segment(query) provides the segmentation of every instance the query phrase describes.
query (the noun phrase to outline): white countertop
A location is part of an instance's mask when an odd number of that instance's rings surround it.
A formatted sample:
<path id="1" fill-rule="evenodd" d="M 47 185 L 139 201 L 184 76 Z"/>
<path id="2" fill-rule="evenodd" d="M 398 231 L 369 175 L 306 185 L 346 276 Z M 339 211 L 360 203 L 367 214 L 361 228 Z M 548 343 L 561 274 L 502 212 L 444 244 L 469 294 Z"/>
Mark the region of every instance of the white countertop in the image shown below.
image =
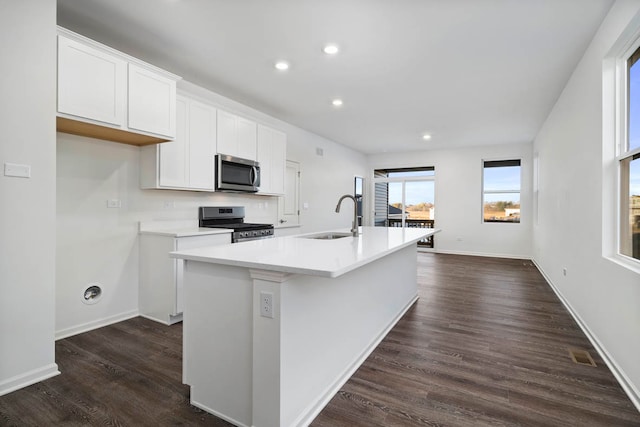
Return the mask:
<path id="1" fill-rule="evenodd" d="M 139 234 L 145 234 L 167 236 L 179 238 L 180 237 L 221 234 L 228 233 L 232 233 L 234 229 L 206 228 L 198 228 L 198 221 L 192 221 L 186 220 L 184 221 L 162 221 L 140 222 L 139 227 Z"/>
<path id="2" fill-rule="evenodd" d="M 331 240 L 322 240 L 303 238 L 324 233 L 317 232 L 308 234 L 282 237 L 180 251 L 169 253 L 173 258 L 267 270 L 334 278 L 417 242 L 423 238 L 438 233 L 440 229 L 367 227 L 360 227 L 361 233 L 357 238 L 352 236 Z M 345 228 L 337 232 L 349 232 Z"/>

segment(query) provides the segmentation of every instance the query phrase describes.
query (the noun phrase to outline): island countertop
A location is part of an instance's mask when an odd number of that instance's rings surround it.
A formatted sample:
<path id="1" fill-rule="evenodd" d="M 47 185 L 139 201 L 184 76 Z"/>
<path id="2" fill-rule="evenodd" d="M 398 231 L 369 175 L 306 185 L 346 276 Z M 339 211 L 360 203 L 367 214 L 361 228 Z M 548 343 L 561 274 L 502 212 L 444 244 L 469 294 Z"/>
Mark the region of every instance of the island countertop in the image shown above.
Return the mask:
<path id="1" fill-rule="evenodd" d="M 226 245 L 171 252 L 170 257 L 186 260 L 306 275 L 335 278 L 348 272 L 415 243 L 424 238 L 439 232 L 440 229 L 384 227 L 360 227 L 360 235 L 356 237 L 351 236 L 329 240 L 324 240 L 309 238 L 325 232 L 321 232 L 251 241 Z M 348 230 L 333 230 L 325 233 L 335 232 L 348 233 Z"/>

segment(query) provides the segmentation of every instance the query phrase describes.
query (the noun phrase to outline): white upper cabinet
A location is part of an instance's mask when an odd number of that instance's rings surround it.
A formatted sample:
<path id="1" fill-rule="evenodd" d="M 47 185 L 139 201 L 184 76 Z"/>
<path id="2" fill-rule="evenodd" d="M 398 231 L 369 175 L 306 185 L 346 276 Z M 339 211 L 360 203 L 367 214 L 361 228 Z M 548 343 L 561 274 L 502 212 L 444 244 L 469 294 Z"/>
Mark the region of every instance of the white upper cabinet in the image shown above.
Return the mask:
<path id="1" fill-rule="evenodd" d="M 236 124 L 237 116 L 219 109 L 217 112 L 217 154 L 235 155 L 237 148 L 237 128 Z"/>
<path id="2" fill-rule="evenodd" d="M 257 128 L 257 123 L 228 112 L 218 110 L 217 137 L 217 154 L 229 155 L 252 160 L 256 160 Z"/>
<path id="3" fill-rule="evenodd" d="M 259 193 L 277 195 L 283 195 L 285 191 L 286 148 L 286 134 L 277 130 L 262 125 L 258 125 L 257 134 L 257 160 L 260 164 L 261 172 L 261 180 L 259 189 Z"/>
<path id="4" fill-rule="evenodd" d="M 191 99 L 189 106 L 189 187 L 195 189 L 214 190 L 214 159 L 216 152 L 216 109 L 211 106 L 205 104 Z"/>
<path id="5" fill-rule="evenodd" d="M 175 136 L 176 113 L 176 81 L 142 67 L 135 64 L 129 64 L 128 69 L 129 86 L 128 97 L 128 127 L 135 130 L 173 137 Z"/>
<path id="6" fill-rule="evenodd" d="M 178 95 L 176 105 L 176 117 L 177 123 L 175 140 L 153 146 L 141 147 L 141 187 L 146 188 L 214 191 L 214 158 L 216 151 L 216 108 L 186 96 Z"/>
<path id="7" fill-rule="evenodd" d="M 127 77 L 127 62 L 107 53 L 63 36 L 58 36 L 58 112 L 89 119 L 120 127 L 124 125 Z"/>
<path id="8" fill-rule="evenodd" d="M 147 151 L 157 151 L 159 164 L 156 172 L 155 155 L 150 166 L 152 175 L 158 174 L 158 188 L 187 188 L 189 183 L 189 148 L 188 133 L 187 110 L 187 100 L 179 96 L 176 105 L 176 118 L 177 126 L 175 140 L 161 144 L 156 147 L 150 147 L 143 149 Z M 148 186 L 156 188 L 156 180 L 154 175 L 148 185 Z M 148 155 L 143 152 L 142 156 Z"/>
<path id="9" fill-rule="evenodd" d="M 58 131 L 136 145 L 145 145 L 171 140 L 175 137 L 176 121 L 176 82 L 179 77 L 58 26 L 58 84 L 57 125 Z"/>

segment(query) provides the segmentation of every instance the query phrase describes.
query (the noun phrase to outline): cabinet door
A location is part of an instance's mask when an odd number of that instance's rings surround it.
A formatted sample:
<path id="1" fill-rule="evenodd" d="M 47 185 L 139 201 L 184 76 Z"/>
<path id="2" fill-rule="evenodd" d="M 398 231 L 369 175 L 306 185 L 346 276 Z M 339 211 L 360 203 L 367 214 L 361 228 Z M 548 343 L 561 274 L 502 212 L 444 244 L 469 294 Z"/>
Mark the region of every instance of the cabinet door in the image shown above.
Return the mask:
<path id="1" fill-rule="evenodd" d="M 58 112 L 89 119 L 120 127 L 124 126 L 124 116 L 126 97 L 126 62 L 105 52 L 98 50 L 62 36 L 58 36 Z"/>
<path id="2" fill-rule="evenodd" d="M 214 184 L 214 158 L 216 151 L 216 109 L 205 104 L 192 100 L 189 105 L 189 188 L 213 190 Z"/>
<path id="3" fill-rule="evenodd" d="M 237 138 L 236 116 L 230 113 L 218 109 L 217 114 L 217 153 L 227 155 L 237 156 Z"/>
<path id="4" fill-rule="evenodd" d="M 270 163 L 271 173 L 271 193 L 281 195 L 285 193 L 285 182 L 286 160 L 286 134 L 273 129 L 271 141 L 271 159 Z"/>
<path id="5" fill-rule="evenodd" d="M 261 170 L 261 178 L 260 193 L 271 194 L 284 194 L 285 169 L 286 157 L 286 134 L 259 124 L 257 134 L 257 160 L 260 164 Z"/>
<path id="6" fill-rule="evenodd" d="M 237 145 L 237 156 L 247 159 L 256 160 L 257 130 L 257 124 L 253 121 L 239 117 L 237 117 L 238 140 Z"/>
<path id="7" fill-rule="evenodd" d="M 184 188 L 188 187 L 189 181 L 189 139 L 187 109 L 187 99 L 178 96 L 176 103 L 176 119 L 177 123 L 175 140 L 159 144 L 159 183 L 160 187 L 171 187 Z"/>
<path id="8" fill-rule="evenodd" d="M 171 138 L 175 136 L 176 81 L 134 64 L 129 64 L 128 121 L 128 127 L 140 131 L 166 136 Z"/>
<path id="9" fill-rule="evenodd" d="M 257 129 L 257 160 L 260 164 L 260 180 L 259 193 L 271 193 L 271 160 L 272 138 L 272 130 L 265 126 L 259 125 Z"/>

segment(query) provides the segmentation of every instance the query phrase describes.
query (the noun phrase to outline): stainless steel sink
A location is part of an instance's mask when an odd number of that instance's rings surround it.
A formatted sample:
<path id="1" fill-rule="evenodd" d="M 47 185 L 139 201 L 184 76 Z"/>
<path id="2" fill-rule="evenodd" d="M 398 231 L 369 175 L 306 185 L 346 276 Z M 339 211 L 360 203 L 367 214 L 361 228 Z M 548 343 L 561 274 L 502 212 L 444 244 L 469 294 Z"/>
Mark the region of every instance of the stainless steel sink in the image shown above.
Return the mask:
<path id="1" fill-rule="evenodd" d="M 338 239 L 346 237 L 352 237 L 352 235 L 353 234 L 349 233 L 348 233 L 326 232 L 328 233 L 324 233 L 306 236 L 300 236 L 300 237 L 308 239 L 327 240 L 331 240 Z"/>

